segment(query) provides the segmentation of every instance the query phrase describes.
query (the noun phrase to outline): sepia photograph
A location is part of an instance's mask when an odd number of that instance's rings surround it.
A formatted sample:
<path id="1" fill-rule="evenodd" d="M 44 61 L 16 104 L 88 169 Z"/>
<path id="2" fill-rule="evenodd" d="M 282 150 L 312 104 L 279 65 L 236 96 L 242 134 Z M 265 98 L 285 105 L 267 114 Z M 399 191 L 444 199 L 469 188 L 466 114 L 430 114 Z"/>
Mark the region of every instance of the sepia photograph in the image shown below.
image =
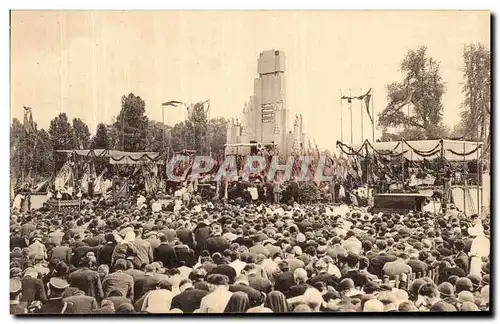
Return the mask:
<path id="1" fill-rule="evenodd" d="M 54 10 L 10 10 L 10 186 L 9 227 L 10 314 L 19 317 L 54 315 L 133 315 L 243 314 L 247 317 L 315 313 L 336 317 L 348 313 L 390 317 L 409 312 L 413 316 L 446 315 L 492 316 L 490 303 L 491 191 L 491 12 L 487 10 Z"/>

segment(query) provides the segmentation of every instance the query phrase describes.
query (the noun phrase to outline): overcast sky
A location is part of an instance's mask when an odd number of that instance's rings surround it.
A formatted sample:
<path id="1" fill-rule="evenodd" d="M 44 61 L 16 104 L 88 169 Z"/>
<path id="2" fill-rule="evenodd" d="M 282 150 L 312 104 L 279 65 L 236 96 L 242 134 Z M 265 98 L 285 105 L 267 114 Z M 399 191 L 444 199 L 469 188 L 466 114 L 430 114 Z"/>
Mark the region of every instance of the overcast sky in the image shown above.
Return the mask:
<path id="1" fill-rule="evenodd" d="M 474 42 L 490 46 L 490 12 L 472 11 L 385 11 L 281 11 L 242 12 L 238 11 L 205 12 L 149 11 L 67 11 L 37 11 L 27 12 L 13 11 L 11 18 L 11 116 L 22 119 L 24 106 L 33 106 L 33 116 L 39 127 L 48 128 L 49 122 L 60 112 L 66 112 L 71 119 L 77 117 L 85 121 L 93 132 L 99 122 L 110 123 L 119 112 L 121 96 L 132 92 L 146 100 L 146 112 L 150 119 L 161 121 L 161 103 L 170 100 L 194 102 L 211 98 L 211 116 L 238 117 L 253 90 L 253 78 L 257 76 L 257 59 L 260 52 L 269 49 L 284 50 L 286 58 L 287 106 L 293 113 L 303 112 L 306 132 L 322 147 L 331 148 L 340 137 L 340 92 L 356 94 L 373 87 L 375 112 L 379 112 L 386 104 L 385 85 L 402 79 L 398 66 L 406 52 L 421 45 L 428 46 L 428 54 L 439 61 L 447 90 L 443 97 L 445 124 L 452 126 L 458 122 L 458 108 L 463 99 L 461 83 L 462 45 Z M 354 142 L 361 141 L 360 105 L 354 104 Z M 180 108 L 171 108 L 164 122 L 172 124 L 185 118 Z M 344 104 L 344 141 L 349 142 L 349 112 Z M 365 114 L 364 119 L 364 137 L 371 139 L 371 127 Z"/>

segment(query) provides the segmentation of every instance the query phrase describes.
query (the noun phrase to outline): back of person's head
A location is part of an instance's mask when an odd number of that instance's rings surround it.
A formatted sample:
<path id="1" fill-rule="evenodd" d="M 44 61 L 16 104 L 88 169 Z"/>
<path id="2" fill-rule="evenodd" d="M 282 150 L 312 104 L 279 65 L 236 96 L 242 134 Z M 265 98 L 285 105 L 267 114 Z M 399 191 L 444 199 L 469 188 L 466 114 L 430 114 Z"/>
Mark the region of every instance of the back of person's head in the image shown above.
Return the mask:
<path id="1" fill-rule="evenodd" d="M 347 264 L 350 268 L 353 268 L 357 266 L 359 262 L 359 258 L 358 255 L 350 252 L 346 257 L 345 260 Z"/>
<path id="2" fill-rule="evenodd" d="M 114 266 L 115 271 L 121 270 L 123 271 L 127 270 L 127 264 L 126 260 L 122 259 L 117 259 Z"/>
<path id="3" fill-rule="evenodd" d="M 426 284 L 426 281 L 420 278 L 419 278 L 410 283 L 409 288 L 409 293 L 410 299 L 412 299 L 416 300 L 419 294 L 419 291 L 421 287 L 425 284 Z"/>
<path id="4" fill-rule="evenodd" d="M 306 270 L 302 268 L 299 268 L 295 270 L 293 275 L 295 283 L 304 283 L 307 281 L 308 277 L 307 271 Z"/>
<path id="5" fill-rule="evenodd" d="M 441 300 L 433 304 L 429 311 L 432 312 L 456 312 L 457 310 L 453 305 L 445 302 Z"/>
<path id="6" fill-rule="evenodd" d="M 376 245 L 379 250 L 385 250 L 387 247 L 387 241 L 383 239 L 380 239 L 376 240 Z"/>
<path id="7" fill-rule="evenodd" d="M 414 303 L 410 301 L 406 301 L 399 304 L 398 309 L 399 312 L 417 312 L 418 310 Z"/>
<path id="8" fill-rule="evenodd" d="M 367 301 L 366 301 L 363 306 L 363 312 L 384 312 L 384 306 L 382 302 L 377 299 L 371 299 Z"/>
<path id="9" fill-rule="evenodd" d="M 79 260 L 78 265 L 80 267 L 89 267 L 91 264 L 91 262 L 89 258 L 85 256 L 83 257 Z"/>
<path id="10" fill-rule="evenodd" d="M 464 312 L 479 311 L 479 309 L 475 303 L 468 301 L 462 304 L 460 308 L 460 311 Z"/>
<path id="11" fill-rule="evenodd" d="M 229 278 L 225 275 L 218 274 L 208 275 L 207 282 L 210 284 L 217 286 L 227 286 L 229 282 Z"/>
<path id="12" fill-rule="evenodd" d="M 165 280 L 161 280 L 157 285 L 156 288 L 159 289 L 172 290 L 172 285 L 169 281 Z M 180 285 L 179 286 L 180 288 Z"/>
<path id="13" fill-rule="evenodd" d="M 352 289 L 356 288 L 355 287 L 354 281 L 350 278 L 346 278 L 342 279 L 339 285 L 339 290 L 342 292 Z"/>
<path id="14" fill-rule="evenodd" d="M 442 298 L 451 297 L 454 295 L 454 288 L 452 284 L 448 282 L 443 282 L 438 286 L 438 290 Z"/>
<path id="15" fill-rule="evenodd" d="M 458 239 L 454 241 L 454 247 L 456 251 L 463 251 L 464 247 L 465 249 L 465 245 L 463 241 L 464 240 Z"/>
<path id="16" fill-rule="evenodd" d="M 363 251 L 367 252 L 371 250 L 373 245 L 371 241 L 367 240 L 363 240 L 361 247 L 362 247 Z"/>
<path id="17" fill-rule="evenodd" d="M 418 293 L 421 296 L 431 298 L 438 298 L 439 296 L 439 292 L 435 285 L 434 284 L 426 283 L 419 288 Z"/>
<path id="18" fill-rule="evenodd" d="M 473 286 L 471 281 L 470 279 L 465 277 L 460 277 L 462 278 L 458 278 L 455 284 L 455 291 L 457 294 L 463 291 L 471 291 L 473 290 Z"/>

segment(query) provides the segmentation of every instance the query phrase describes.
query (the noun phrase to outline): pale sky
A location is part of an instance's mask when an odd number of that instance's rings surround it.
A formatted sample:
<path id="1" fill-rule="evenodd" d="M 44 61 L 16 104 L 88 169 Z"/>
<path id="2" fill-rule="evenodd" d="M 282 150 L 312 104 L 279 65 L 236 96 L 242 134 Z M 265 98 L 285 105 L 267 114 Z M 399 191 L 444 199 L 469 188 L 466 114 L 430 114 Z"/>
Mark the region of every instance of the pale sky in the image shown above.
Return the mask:
<path id="1" fill-rule="evenodd" d="M 340 89 L 347 95 L 350 88 L 354 96 L 373 87 L 375 115 L 386 105 L 385 85 L 402 79 L 398 67 L 405 53 L 421 45 L 428 46 L 428 54 L 440 62 L 442 74 L 447 90 L 443 97 L 445 124 L 452 126 L 459 121 L 458 108 L 463 99 L 460 85 L 463 44 L 482 43 L 490 47 L 490 13 L 485 11 L 186 11 L 12 11 L 11 19 L 11 117 L 23 118 L 23 106 L 32 106 L 34 119 L 40 127 L 47 129 L 51 120 L 60 112 L 66 112 L 70 119 L 77 117 L 85 121 L 93 132 L 99 122 L 110 123 L 120 110 L 121 96 L 132 92 L 146 100 L 146 113 L 150 119 L 161 121 L 161 103 L 170 100 L 193 102 L 211 99 L 211 116 L 239 117 L 246 101 L 253 92 L 253 78 L 257 77 L 257 59 L 260 52 L 270 49 L 284 50 L 286 59 L 287 106 L 292 113 L 303 113 L 306 133 L 323 148 L 333 148 L 340 137 Z M 361 142 L 360 104 L 355 100 L 353 126 L 354 142 Z M 184 112 L 178 107 L 166 113 L 165 123 L 172 124 L 184 119 Z M 349 112 L 345 103 L 343 109 L 344 142 L 349 142 L 350 133 Z M 371 126 L 365 113 L 364 118 L 364 137 L 371 139 Z"/>

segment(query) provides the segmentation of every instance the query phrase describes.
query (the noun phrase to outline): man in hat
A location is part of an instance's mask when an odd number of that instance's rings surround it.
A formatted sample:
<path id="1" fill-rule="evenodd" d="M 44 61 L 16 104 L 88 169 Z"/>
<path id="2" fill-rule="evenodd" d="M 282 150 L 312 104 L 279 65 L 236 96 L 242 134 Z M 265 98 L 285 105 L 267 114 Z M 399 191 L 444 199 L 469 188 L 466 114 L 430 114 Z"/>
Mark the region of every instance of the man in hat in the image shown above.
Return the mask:
<path id="1" fill-rule="evenodd" d="M 64 301 L 63 298 L 64 291 L 70 286 L 67 281 L 60 278 L 54 277 L 49 280 L 49 297 L 48 301 L 41 306 L 37 313 L 42 314 L 74 314 L 74 306 L 72 303 Z"/>
<path id="2" fill-rule="evenodd" d="M 15 315 L 27 314 L 27 309 L 19 303 L 22 297 L 22 285 L 20 280 L 16 278 L 12 279 L 10 279 L 10 314 Z"/>

